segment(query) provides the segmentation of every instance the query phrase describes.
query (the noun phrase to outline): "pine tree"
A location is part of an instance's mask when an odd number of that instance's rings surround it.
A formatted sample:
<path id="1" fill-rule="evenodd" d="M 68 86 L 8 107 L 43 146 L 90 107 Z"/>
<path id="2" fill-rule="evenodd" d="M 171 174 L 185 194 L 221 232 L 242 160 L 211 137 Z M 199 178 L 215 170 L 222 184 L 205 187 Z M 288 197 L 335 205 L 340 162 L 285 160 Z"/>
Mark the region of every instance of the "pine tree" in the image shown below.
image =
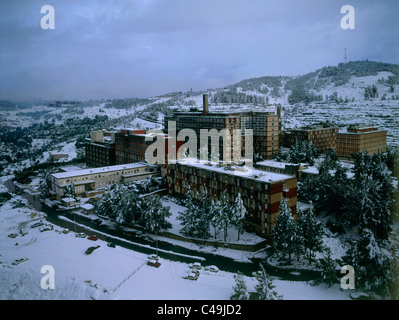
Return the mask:
<path id="1" fill-rule="evenodd" d="M 351 263 L 355 270 L 356 285 L 367 290 L 377 291 L 383 295 L 387 295 L 389 291 L 389 282 L 391 277 L 390 268 L 390 260 L 392 257 L 391 253 L 387 250 L 388 246 L 386 241 L 376 239 L 372 231 L 368 229 L 364 229 L 361 235 L 363 237 L 351 245 L 346 258 L 350 264 Z"/>
<path id="2" fill-rule="evenodd" d="M 260 264 L 260 274 L 258 277 L 258 283 L 255 287 L 256 292 L 257 294 L 258 300 L 281 300 L 282 296 L 278 294 L 275 290 L 275 286 L 269 278 L 262 264 Z"/>
<path id="3" fill-rule="evenodd" d="M 192 192 L 190 186 L 189 187 L 185 197 L 185 201 L 187 209 L 184 211 L 179 213 L 177 219 L 182 221 L 181 222 L 182 227 L 181 232 L 185 235 L 186 235 L 190 237 L 194 237 L 197 226 L 197 222 L 195 216 L 194 216 L 198 210 L 197 206 L 192 196 Z"/>
<path id="4" fill-rule="evenodd" d="M 51 186 L 51 172 L 49 171 L 47 172 L 46 172 L 43 179 L 40 183 L 39 187 L 40 193 L 40 195 L 42 198 L 46 198 L 50 196 Z M 1 173 L 1 169 L 0 171 Z"/>
<path id="5" fill-rule="evenodd" d="M 338 283 L 338 279 L 336 269 L 336 263 L 332 258 L 331 248 L 326 248 L 324 252 L 323 258 L 322 258 L 318 260 L 318 265 L 321 269 L 321 277 L 314 282 L 317 283 L 323 283 L 330 287 L 335 284 Z"/>
<path id="6" fill-rule="evenodd" d="M 306 255 L 309 260 L 309 263 L 311 263 L 315 252 L 321 251 L 323 249 L 322 234 L 322 229 L 321 224 L 317 223 L 316 218 L 312 208 L 312 210 L 306 213 L 300 215 L 298 219 L 298 223 L 301 228 L 303 239 L 303 244 Z"/>
<path id="7" fill-rule="evenodd" d="M 394 230 L 396 231 L 392 231 L 391 239 L 391 247 L 392 257 L 390 265 L 390 272 L 391 276 L 390 279 L 390 291 L 391 299 L 394 300 L 399 300 L 399 230 Z"/>
<path id="8" fill-rule="evenodd" d="M 245 282 L 243 276 L 239 271 L 234 277 L 235 281 L 235 285 L 233 287 L 233 292 L 231 296 L 230 297 L 231 300 L 249 300 L 249 294 L 246 283 Z"/>
<path id="9" fill-rule="evenodd" d="M 144 225 L 144 229 L 148 232 L 157 233 L 161 232 L 170 227 L 170 223 L 166 219 L 171 216 L 170 207 L 164 207 L 162 204 L 158 195 L 154 196 L 150 196 L 144 199 L 147 204 L 147 208 L 143 213 L 141 220 Z"/>
<path id="10" fill-rule="evenodd" d="M 181 230 L 182 233 L 190 237 L 196 237 L 206 239 L 210 237 L 210 221 L 211 203 L 208 197 L 204 194 L 200 194 L 196 200 L 192 196 L 191 188 L 189 188 L 186 195 L 186 205 L 187 209 L 183 212 L 180 213 L 177 219 L 182 221 L 181 224 L 183 227 Z"/>
<path id="11" fill-rule="evenodd" d="M 294 242 L 296 241 L 297 225 L 292 216 L 290 208 L 289 208 L 286 200 L 282 199 L 280 206 L 280 213 L 276 220 L 276 225 L 272 228 L 273 236 L 273 245 L 276 250 L 282 252 L 284 257 L 288 252 L 290 262 L 291 258 L 291 254 L 294 252 L 296 243 Z"/>
<path id="12" fill-rule="evenodd" d="M 220 212 L 221 210 L 220 205 L 220 201 L 216 201 L 212 200 L 211 202 L 210 213 L 210 223 L 213 228 L 214 232 L 214 238 L 216 239 L 218 235 L 222 228 L 222 224 Z"/>
<path id="13" fill-rule="evenodd" d="M 239 192 L 235 201 L 235 204 L 232 209 L 231 223 L 237 228 L 238 234 L 238 239 L 236 240 L 240 240 L 240 236 L 243 232 L 243 224 L 245 216 L 247 212 L 246 208 L 245 208 L 240 194 Z"/>
<path id="14" fill-rule="evenodd" d="M 66 186 L 65 187 L 65 197 L 69 197 L 75 199 L 76 201 L 75 187 L 74 183 L 72 183 Z"/>
<path id="15" fill-rule="evenodd" d="M 228 233 L 228 229 L 231 223 L 232 211 L 232 207 L 229 202 L 227 197 L 227 192 L 225 191 L 224 190 L 219 200 L 220 204 L 220 218 L 219 218 L 223 227 L 224 235 L 224 239 L 225 243 L 227 241 Z"/>
<path id="16" fill-rule="evenodd" d="M 353 226 L 360 224 L 361 228 L 367 228 L 373 231 L 378 238 L 385 239 L 387 238 L 391 215 L 392 194 L 393 190 L 392 179 L 386 163 L 388 159 L 386 155 L 378 154 L 372 156 L 362 152 L 355 156 L 354 170 L 355 176 L 353 182 L 353 187 L 350 189 L 346 212 Z"/>

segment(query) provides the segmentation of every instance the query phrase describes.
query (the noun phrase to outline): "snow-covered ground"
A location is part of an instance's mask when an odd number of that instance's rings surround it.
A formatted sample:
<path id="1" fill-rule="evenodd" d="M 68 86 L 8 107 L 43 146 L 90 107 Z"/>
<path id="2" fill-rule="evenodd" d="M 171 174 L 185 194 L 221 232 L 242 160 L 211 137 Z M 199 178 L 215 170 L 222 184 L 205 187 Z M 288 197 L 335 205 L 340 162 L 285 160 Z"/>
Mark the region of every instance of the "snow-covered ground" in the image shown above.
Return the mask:
<path id="1" fill-rule="evenodd" d="M 156 268 L 146 265 L 147 255 L 117 246 L 116 248 L 108 247 L 104 241 L 100 240 L 94 242 L 84 238 L 75 238 L 73 231 L 65 235 L 57 225 L 50 231 L 40 232 L 38 228 L 31 228 L 31 224 L 43 219 L 43 215 L 27 205 L 26 200 L 18 196 L 4 203 L 0 210 L 0 299 L 6 300 L 13 299 L 71 299 L 75 300 L 98 299 L 183 300 L 203 299 L 208 300 L 228 300 L 235 282 L 233 273 L 222 271 L 217 273 L 201 270 L 198 280 L 194 281 L 183 278 L 189 269 L 189 264 L 161 259 L 161 266 Z M 349 299 L 349 292 L 342 291 L 338 285 L 328 288 L 324 286 L 311 286 L 304 282 L 294 282 L 275 279 L 276 291 L 286 299 Z M 48 275 L 40 272 L 44 265 L 51 265 L 54 269 L 55 289 L 41 289 L 41 279 Z M 257 282 L 255 278 L 244 276 L 248 289 L 252 291 Z M 85 254 L 85 249 L 97 245 L 102 246 L 89 255 Z M 11 265 L 15 260 L 26 257 L 30 259 L 18 265 Z M 19 232 L 20 227 L 28 233 L 22 237 Z M 7 236 L 12 233 L 17 233 L 16 239 Z M 206 261 L 201 264 L 207 265 Z"/>
<path id="2" fill-rule="evenodd" d="M 76 144 L 76 139 L 73 139 L 73 140 L 69 142 L 61 143 L 58 147 L 58 148 L 53 150 L 44 152 L 42 156 L 39 160 L 40 163 L 44 162 L 49 161 L 50 154 L 63 154 L 68 156 L 57 160 L 60 162 L 65 162 L 70 161 L 76 158 L 77 156 L 77 152 L 75 144 Z"/>

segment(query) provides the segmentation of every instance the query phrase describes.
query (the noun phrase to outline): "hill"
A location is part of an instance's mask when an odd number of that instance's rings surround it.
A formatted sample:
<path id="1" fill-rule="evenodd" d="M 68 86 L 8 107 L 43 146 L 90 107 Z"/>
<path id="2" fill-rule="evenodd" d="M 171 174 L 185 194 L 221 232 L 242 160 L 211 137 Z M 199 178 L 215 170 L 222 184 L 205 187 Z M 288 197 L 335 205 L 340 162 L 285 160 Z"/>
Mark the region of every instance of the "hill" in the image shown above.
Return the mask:
<path id="1" fill-rule="evenodd" d="M 28 159 L 33 162 L 47 150 L 62 149 L 66 141 L 82 141 L 89 136 L 90 130 L 96 130 L 126 127 L 141 129 L 162 128 L 162 122 L 165 115 L 170 114 L 175 110 L 193 111 L 202 109 L 202 94 L 209 93 L 209 111 L 234 111 L 243 110 L 254 111 L 267 110 L 274 111 L 277 105 L 281 105 L 283 113 L 282 122 L 284 130 L 320 122 L 331 122 L 342 128 L 352 124 L 377 125 L 382 129 L 388 130 L 388 144 L 399 147 L 399 65 L 370 61 L 354 61 L 334 66 L 327 66 L 304 75 L 294 77 L 282 76 L 269 76 L 247 79 L 225 87 L 195 92 L 176 92 L 156 97 L 106 100 L 89 100 L 75 106 L 54 108 L 39 101 L 28 103 L 0 101 L 0 170 L 8 164 Z"/>

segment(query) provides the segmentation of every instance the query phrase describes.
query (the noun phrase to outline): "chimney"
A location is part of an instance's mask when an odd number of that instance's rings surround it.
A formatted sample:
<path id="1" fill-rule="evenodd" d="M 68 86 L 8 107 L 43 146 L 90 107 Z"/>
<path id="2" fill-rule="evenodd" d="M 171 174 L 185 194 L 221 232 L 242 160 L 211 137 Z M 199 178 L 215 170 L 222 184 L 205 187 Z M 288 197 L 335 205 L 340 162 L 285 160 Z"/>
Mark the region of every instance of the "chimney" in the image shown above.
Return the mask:
<path id="1" fill-rule="evenodd" d="M 208 94 L 204 94 L 203 97 L 203 115 L 207 115 L 209 111 L 208 106 Z"/>

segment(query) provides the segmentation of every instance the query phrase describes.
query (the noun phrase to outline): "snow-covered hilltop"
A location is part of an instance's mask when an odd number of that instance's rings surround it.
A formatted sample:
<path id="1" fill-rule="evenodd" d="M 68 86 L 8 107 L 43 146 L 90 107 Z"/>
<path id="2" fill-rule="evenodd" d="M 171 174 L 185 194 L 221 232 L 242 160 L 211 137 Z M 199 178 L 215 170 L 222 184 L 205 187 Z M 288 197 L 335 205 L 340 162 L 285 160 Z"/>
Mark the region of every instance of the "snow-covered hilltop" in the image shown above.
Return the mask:
<path id="1" fill-rule="evenodd" d="M 247 79 L 225 87 L 196 92 L 176 92 L 155 97 L 105 100 L 93 100 L 85 101 L 77 105 L 53 108 L 49 102 L 41 101 L 19 103 L 2 100 L 0 104 L 0 151 L 0 171 L 10 163 L 25 166 L 48 158 L 47 151 L 61 149 L 65 146 L 66 141 L 80 143 L 88 136 L 90 131 L 108 128 L 132 128 L 141 129 L 162 128 L 164 116 L 170 114 L 175 110 L 193 111 L 202 109 L 202 95 L 206 92 L 209 96 L 209 111 L 264 110 L 274 111 L 276 105 L 281 105 L 283 112 L 283 130 L 319 122 L 330 121 L 344 130 L 349 124 L 377 125 L 383 130 L 388 130 L 388 145 L 399 146 L 399 65 L 369 61 L 356 61 L 326 67 L 301 76 L 292 77 L 284 76 L 269 76 Z M 73 150 L 74 155 L 80 154 Z"/>

